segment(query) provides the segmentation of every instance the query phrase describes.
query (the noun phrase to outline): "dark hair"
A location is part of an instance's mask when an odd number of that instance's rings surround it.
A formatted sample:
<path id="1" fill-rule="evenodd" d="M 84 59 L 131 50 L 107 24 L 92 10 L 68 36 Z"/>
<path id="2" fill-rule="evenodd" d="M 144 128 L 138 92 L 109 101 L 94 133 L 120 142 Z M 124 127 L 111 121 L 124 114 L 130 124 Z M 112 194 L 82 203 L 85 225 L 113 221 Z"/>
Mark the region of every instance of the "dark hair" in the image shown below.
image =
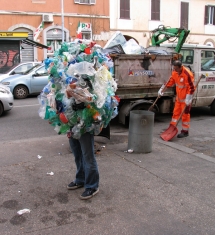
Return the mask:
<path id="1" fill-rule="evenodd" d="M 175 60 L 173 63 L 173 65 L 178 67 L 181 68 L 182 64 L 183 63 L 179 60 Z"/>

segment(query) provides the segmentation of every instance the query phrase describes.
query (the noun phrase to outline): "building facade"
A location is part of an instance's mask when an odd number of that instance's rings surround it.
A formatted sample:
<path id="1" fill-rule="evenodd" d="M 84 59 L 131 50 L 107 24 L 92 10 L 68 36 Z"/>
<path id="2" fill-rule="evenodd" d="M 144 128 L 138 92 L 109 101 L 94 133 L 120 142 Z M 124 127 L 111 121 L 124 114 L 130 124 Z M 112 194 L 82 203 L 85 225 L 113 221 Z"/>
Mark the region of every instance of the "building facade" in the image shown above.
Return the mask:
<path id="1" fill-rule="evenodd" d="M 42 44 L 49 46 L 49 50 L 43 50 L 35 48 L 30 45 L 21 45 L 21 61 L 40 61 L 49 56 L 53 55 L 54 50 L 58 49 L 62 42 L 62 40 L 68 42 L 81 35 L 85 39 L 97 40 L 95 41 L 102 46 L 105 44 L 108 38 L 104 36 L 109 30 L 110 25 L 109 16 L 109 0 L 23 0 L 12 0 L 10 1 L 5 1 L 1 2 L 0 19 L 0 31 L 9 32 L 28 32 L 28 37 L 30 40 L 34 40 Z"/>
<path id="2" fill-rule="evenodd" d="M 151 31 L 155 29 L 160 25 L 169 26 L 172 28 L 178 28 L 183 27 L 190 30 L 190 33 L 185 43 L 190 43 L 207 44 L 215 47 L 215 0 L 110 0 L 110 30 L 112 34 L 119 31 L 126 35 L 136 38 L 140 45 L 147 47 L 150 45 L 151 39 Z"/>

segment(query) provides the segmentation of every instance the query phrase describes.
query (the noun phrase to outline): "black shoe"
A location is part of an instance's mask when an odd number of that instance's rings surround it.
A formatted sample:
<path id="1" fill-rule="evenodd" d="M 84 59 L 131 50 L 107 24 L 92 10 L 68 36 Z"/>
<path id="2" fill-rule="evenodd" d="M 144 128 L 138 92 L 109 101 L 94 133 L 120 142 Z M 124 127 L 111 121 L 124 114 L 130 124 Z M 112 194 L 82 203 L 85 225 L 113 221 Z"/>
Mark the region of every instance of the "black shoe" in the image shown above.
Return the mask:
<path id="1" fill-rule="evenodd" d="M 91 198 L 99 192 L 99 188 L 95 189 L 85 189 L 85 190 L 80 197 L 82 200 L 90 199 Z"/>
<path id="2" fill-rule="evenodd" d="M 67 187 L 67 189 L 72 190 L 83 187 L 85 186 L 81 184 L 82 185 L 79 185 L 72 181 Z"/>
<path id="3" fill-rule="evenodd" d="M 186 131 L 182 130 L 180 134 L 177 135 L 177 138 L 183 138 L 189 136 L 189 135 L 188 131 Z"/>

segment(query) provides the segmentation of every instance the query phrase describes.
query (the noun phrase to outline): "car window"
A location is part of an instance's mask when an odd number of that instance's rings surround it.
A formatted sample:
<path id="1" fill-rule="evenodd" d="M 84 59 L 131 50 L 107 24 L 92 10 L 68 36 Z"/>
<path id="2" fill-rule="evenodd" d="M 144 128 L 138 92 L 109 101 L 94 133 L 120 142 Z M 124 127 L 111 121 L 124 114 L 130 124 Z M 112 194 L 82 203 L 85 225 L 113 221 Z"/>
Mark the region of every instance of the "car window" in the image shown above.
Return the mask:
<path id="1" fill-rule="evenodd" d="M 210 51 L 202 50 L 201 53 L 201 70 L 204 71 L 215 71 L 215 56 L 214 51 Z"/>
<path id="2" fill-rule="evenodd" d="M 181 60 L 183 64 L 193 64 L 194 55 L 194 51 L 190 49 L 182 49 L 180 52 L 181 56 L 182 54 Z"/>
<path id="3" fill-rule="evenodd" d="M 48 73 L 46 69 L 45 70 L 45 66 L 44 66 L 40 68 L 35 71 L 35 74 L 38 76 L 44 76 L 48 75 Z"/>
<path id="4" fill-rule="evenodd" d="M 40 64 L 37 64 L 35 65 L 31 68 L 22 74 L 24 74 L 24 75 L 28 74 L 37 68 L 41 66 Z"/>
<path id="5" fill-rule="evenodd" d="M 21 65 L 14 70 L 13 73 L 14 74 L 23 74 L 34 66 L 33 65 L 32 63 L 27 63 L 29 64 L 25 64 Z"/>

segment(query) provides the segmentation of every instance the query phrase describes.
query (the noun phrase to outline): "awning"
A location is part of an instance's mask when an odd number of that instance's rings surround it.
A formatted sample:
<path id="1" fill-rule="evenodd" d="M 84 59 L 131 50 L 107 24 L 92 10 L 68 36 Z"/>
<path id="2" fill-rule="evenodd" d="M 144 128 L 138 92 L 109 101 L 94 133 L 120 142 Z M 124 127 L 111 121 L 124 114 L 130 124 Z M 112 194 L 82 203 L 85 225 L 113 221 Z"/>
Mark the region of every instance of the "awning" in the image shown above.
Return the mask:
<path id="1" fill-rule="evenodd" d="M 49 49 L 49 47 L 43 44 L 37 42 L 29 39 L 27 38 L 23 40 L 22 39 L 22 43 L 30 45 L 41 49 Z"/>

